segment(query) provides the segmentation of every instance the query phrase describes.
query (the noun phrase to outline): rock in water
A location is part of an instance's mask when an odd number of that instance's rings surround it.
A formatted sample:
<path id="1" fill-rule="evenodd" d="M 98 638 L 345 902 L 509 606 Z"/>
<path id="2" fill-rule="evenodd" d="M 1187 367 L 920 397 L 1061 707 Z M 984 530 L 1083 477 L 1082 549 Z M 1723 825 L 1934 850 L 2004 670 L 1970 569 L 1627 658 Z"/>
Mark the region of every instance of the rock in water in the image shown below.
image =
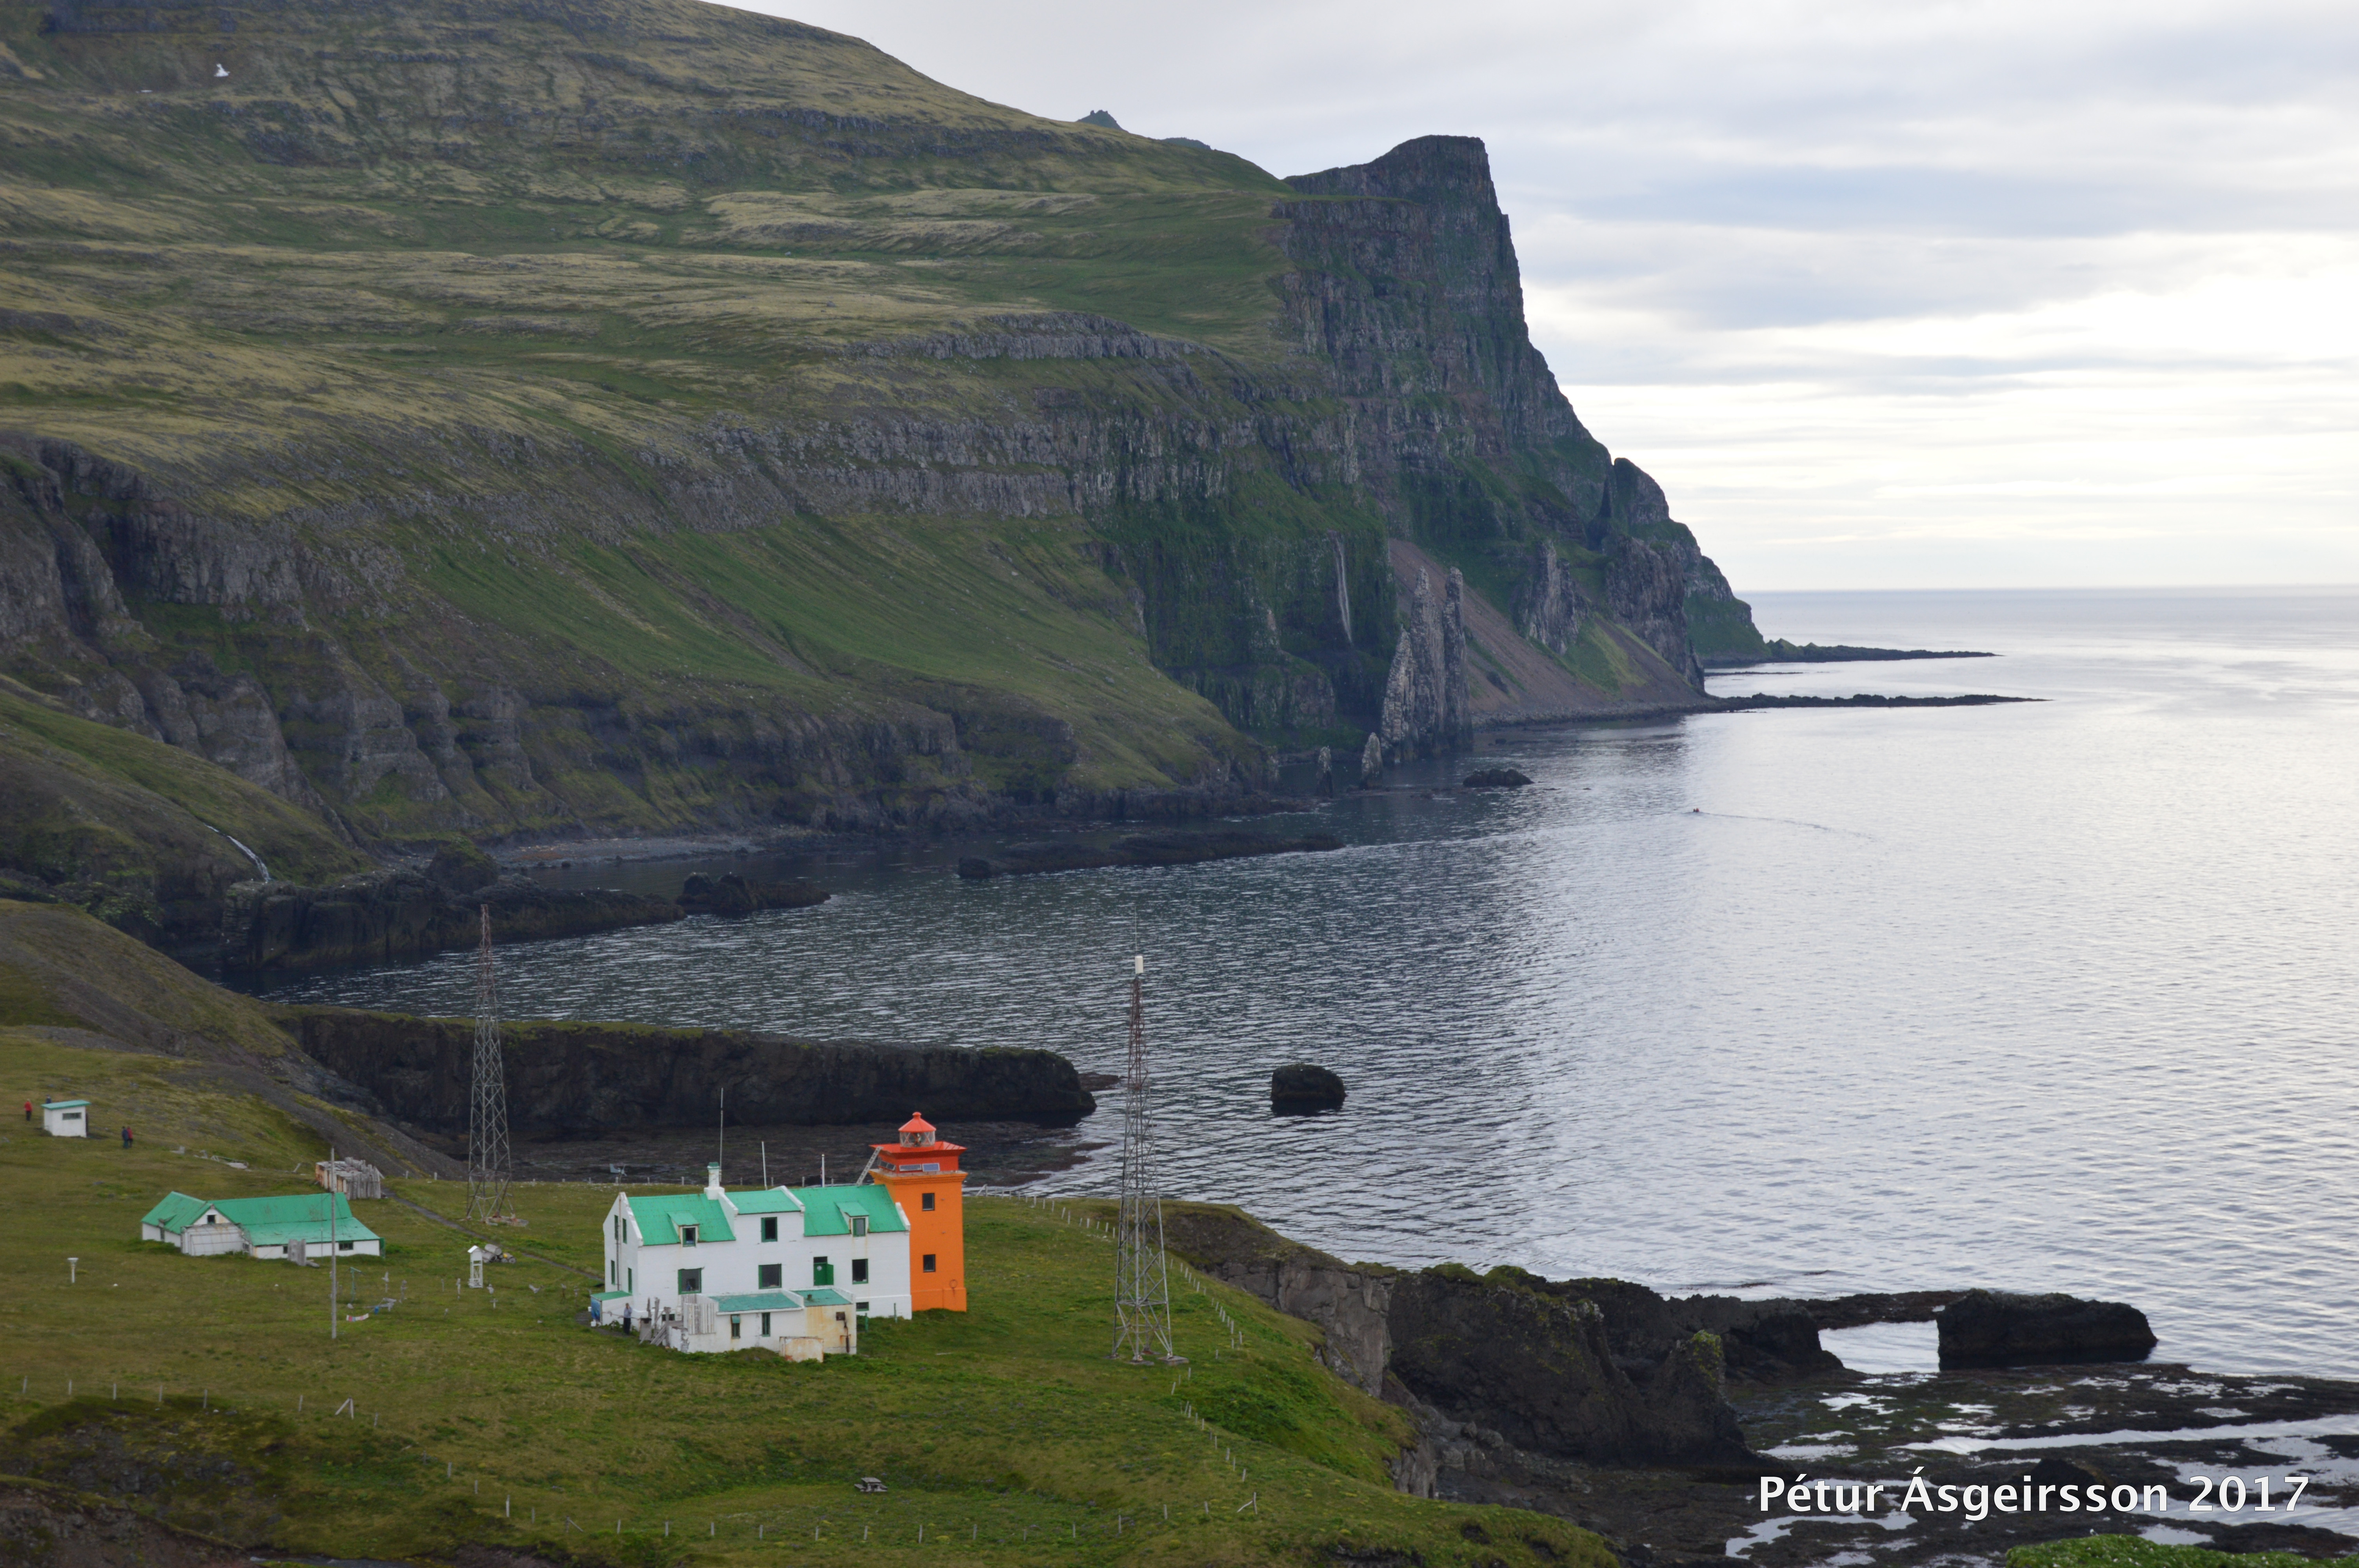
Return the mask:
<path id="1" fill-rule="evenodd" d="M 1378 736 L 1373 732 L 1365 739 L 1361 756 L 1362 784 L 1364 787 L 1374 787 L 1380 783 L 1384 765 L 1383 745 Z"/>
<path id="2" fill-rule="evenodd" d="M 1475 771 L 1463 780 L 1462 788 L 1516 788 L 1530 784 L 1533 781 L 1519 771 L 1509 767 L 1495 767 Z"/>
<path id="3" fill-rule="evenodd" d="M 799 879 L 780 882 L 755 881 L 733 872 L 715 878 L 698 872 L 686 878 L 678 903 L 687 913 L 723 915 L 741 915 L 773 909 L 806 907 L 826 902 L 831 895 L 812 882 Z"/>
<path id="4" fill-rule="evenodd" d="M 1272 1073 L 1270 1090 L 1274 1110 L 1296 1112 L 1341 1108 L 1345 1098 L 1345 1087 L 1340 1077 L 1330 1070 L 1314 1065 L 1298 1063 L 1280 1066 Z"/>
<path id="5" fill-rule="evenodd" d="M 1943 1309 L 1938 1316 L 1939 1357 L 1941 1367 L 1999 1367 L 2143 1360 L 2158 1342 L 2143 1312 L 2125 1303 L 2092 1301 L 2060 1293 L 2030 1294 L 1973 1290 Z"/>

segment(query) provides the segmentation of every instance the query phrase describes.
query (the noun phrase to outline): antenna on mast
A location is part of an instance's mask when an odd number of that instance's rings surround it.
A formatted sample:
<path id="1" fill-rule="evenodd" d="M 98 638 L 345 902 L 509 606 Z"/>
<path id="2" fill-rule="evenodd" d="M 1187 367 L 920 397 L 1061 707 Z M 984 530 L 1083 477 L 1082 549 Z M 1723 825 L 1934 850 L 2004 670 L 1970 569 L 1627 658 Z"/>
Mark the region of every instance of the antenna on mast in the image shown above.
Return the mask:
<path id="1" fill-rule="evenodd" d="M 1136 1365 L 1182 1363 L 1172 1344 L 1167 1258 L 1159 1194 L 1156 1181 L 1143 1008 L 1144 955 L 1135 955 L 1131 986 L 1116 1264 L 1116 1332 L 1111 1358 Z"/>
<path id="2" fill-rule="evenodd" d="M 509 1137 L 489 904 L 480 905 L 481 936 L 477 966 L 477 1002 L 473 1052 L 468 1167 L 469 1193 L 466 1218 L 489 1223 L 516 1223 L 509 1190 L 511 1184 Z"/>

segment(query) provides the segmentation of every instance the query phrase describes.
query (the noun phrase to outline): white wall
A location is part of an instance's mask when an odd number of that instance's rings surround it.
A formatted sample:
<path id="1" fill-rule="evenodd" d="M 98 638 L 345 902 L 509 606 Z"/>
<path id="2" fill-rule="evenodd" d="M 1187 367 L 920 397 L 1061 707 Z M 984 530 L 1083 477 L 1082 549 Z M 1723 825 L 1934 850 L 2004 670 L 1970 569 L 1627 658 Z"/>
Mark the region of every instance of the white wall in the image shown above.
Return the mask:
<path id="1" fill-rule="evenodd" d="M 678 1307 L 678 1271 L 689 1267 L 701 1270 L 703 1296 L 746 1294 L 771 1288 L 799 1292 L 813 1289 L 813 1260 L 826 1256 L 835 1268 L 832 1288 L 853 1300 L 868 1302 L 870 1316 L 910 1316 L 910 1260 L 908 1231 L 805 1238 L 802 1214 L 790 1212 L 770 1217 L 737 1214 L 730 1203 L 733 1241 L 683 1245 L 646 1245 L 630 1214 L 626 1198 L 619 1194 L 602 1224 L 610 1289 L 629 1290 L 636 1315 L 645 1314 L 651 1301 L 658 1313 Z M 864 1285 L 852 1282 L 851 1261 L 865 1258 L 871 1277 Z M 778 1240 L 760 1241 L 762 1218 L 778 1219 Z M 759 1272 L 766 1264 L 780 1268 L 778 1285 L 762 1286 Z M 623 1237 L 618 1242 L 614 1220 L 623 1218 Z"/>

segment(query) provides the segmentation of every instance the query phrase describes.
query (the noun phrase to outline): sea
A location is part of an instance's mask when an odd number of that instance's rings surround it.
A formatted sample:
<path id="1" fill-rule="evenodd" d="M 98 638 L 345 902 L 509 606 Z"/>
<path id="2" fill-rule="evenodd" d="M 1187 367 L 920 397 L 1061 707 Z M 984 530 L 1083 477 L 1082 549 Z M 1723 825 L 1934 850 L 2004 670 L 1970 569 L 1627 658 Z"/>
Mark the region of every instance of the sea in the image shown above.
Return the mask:
<path id="1" fill-rule="evenodd" d="M 2136 1303 L 2161 1336 L 2156 1357 L 2220 1372 L 2359 1374 L 2359 589 L 1760 593 L 1759 624 L 1794 642 L 1990 651 L 1995 658 L 1767 666 L 1712 676 L 1717 694 L 2001 694 L 2036 701 L 1962 708 L 1769 709 L 1485 735 L 1478 761 L 1530 775 L 1521 790 L 1458 790 L 1467 757 L 1397 768 L 1390 785 L 1264 825 L 1333 831 L 1345 849 L 1183 868 L 960 881 L 951 843 L 752 865 L 818 876 L 836 895 L 824 907 L 518 946 L 499 954 L 507 1014 L 698 1023 L 850 1037 L 1054 1047 L 1087 1071 L 1120 1071 L 1132 956 L 1142 955 L 1159 1169 L 1169 1196 L 1237 1203 L 1286 1233 L 1345 1258 L 1415 1267 L 1448 1260 L 1754 1296 L 1973 1287 L 2064 1292 Z M 451 1014 L 473 1010 L 471 955 L 275 982 L 272 997 Z M 1110 1090 L 1081 1135 L 1101 1148 L 1034 1190 L 1112 1192 L 1123 1098 Z M 1295 1060 L 1333 1068 L 1349 1090 L 1338 1113 L 1274 1116 L 1268 1074 Z M 557 880 L 675 891 L 687 864 L 578 865 Z"/>

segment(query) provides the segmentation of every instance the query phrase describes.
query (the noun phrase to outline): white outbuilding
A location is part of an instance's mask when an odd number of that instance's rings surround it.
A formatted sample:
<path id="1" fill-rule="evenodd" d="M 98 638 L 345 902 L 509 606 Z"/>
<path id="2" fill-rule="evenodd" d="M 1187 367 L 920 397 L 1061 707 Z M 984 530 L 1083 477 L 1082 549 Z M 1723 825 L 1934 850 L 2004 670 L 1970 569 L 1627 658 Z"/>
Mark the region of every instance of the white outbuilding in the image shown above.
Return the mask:
<path id="1" fill-rule="evenodd" d="M 88 1137 L 87 1128 L 90 1102 L 83 1099 L 45 1101 L 42 1107 L 44 1131 L 52 1136 L 80 1138 Z"/>
<path id="2" fill-rule="evenodd" d="M 382 1257 L 384 1248 L 379 1236 L 353 1217 L 348 1202 L 341 1194 L 321 1193 L 211 1201 L 173 1191 L 142 1219 L 142 1239 L 168 1243 L 191 1257 L 241 1252 L 259 1259 L 317 1262 L 330 1257 Z"/>

